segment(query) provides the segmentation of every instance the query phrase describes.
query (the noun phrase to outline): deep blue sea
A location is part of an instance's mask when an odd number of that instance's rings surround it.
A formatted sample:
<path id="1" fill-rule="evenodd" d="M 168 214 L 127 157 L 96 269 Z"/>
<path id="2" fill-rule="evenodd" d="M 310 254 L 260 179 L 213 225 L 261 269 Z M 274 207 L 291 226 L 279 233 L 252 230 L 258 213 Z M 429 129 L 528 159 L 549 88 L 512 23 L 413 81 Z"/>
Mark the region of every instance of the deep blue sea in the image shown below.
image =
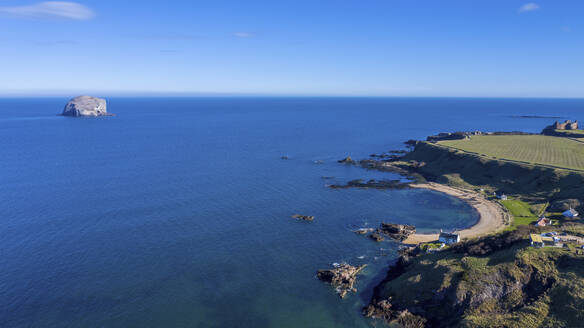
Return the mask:
<path id="1" fill-rule="evenodd" d="M 62 98 L 0 99 L 0 327 L 368 327 L 378 324 L 361 316 L 361 308 L 369 301 L 373 286 L 385 276 L 387 265 L 396 259 L 397 244 L 388 240 L 379 244 L 350 232 L 357 227 L 374 227 L 385 221 L 414 224 L 422 231 L 465 227 L 477 221 L 476 213 L 465 203 L 436 192 L 420 190 L 332 190 L 326 185 L 358 178 L 399 178 L 393 174 L 368 171 L 335 162 L 348 155 L 356 159 L 391 149 L 403 149 L 403 141 L 451 130 L 517 130 L 537 132 L 555 119 L 520 118 L 516 115 L 535 115 L 577 118 L 584 108 L 584 100 L 386 98 L 108 98 L 108 110 L 118 116 L 98 118 L 68 118 L 58 116 L 68 99 Z M 315 279 L 316 270 L 330 267 L 333 262 L 368 265 L 358 282 L 358 293 L 341 300 L 331 287 Z M 297 213 L 316 216 L 314 223 L 300 222 L 289 217 Z"/>

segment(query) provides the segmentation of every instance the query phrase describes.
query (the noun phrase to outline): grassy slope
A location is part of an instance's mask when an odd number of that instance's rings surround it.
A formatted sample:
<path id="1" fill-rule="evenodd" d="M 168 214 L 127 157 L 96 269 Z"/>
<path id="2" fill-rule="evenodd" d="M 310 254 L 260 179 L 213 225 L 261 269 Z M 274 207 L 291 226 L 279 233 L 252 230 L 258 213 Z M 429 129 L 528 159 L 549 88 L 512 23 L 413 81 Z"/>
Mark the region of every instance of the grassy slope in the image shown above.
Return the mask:
<path id="1" fill-rule="evenodd" d="M 474 136 L 469 140 L 460 140 L 442 141 L 438 143 L 441 145 L 473 153 L 491 158 L 500 159 L 536 164 L 547 165 L 571 169 L 584 170 L 584 143 L 565 138 L 537 135 L 500 135 L 495 136 Z"/>
<path id="2" fill-rule="evenodd" d="M 584 256 L 576 254 L 576 250 L 552 249 L 535 249 L 527 247 L 528 242 L 524 239 L 530 231 L 525 230 L 510 232 L 498 238 L 512 238 L 511 242 L 500 247 L 490 247 L 495 238 L 476 241 L 438 253 L 423 255 L 413 259 L 403 274 L 382 284 L 377 299 L 390 299 L 394 306 L 425 317 L 430 326 L 499 327 L 576 327 L 584 320 Z M 522 237 L 513 240 L 518 234 Z"/>
<path id="3" fill-rule="evenodd" d="M 421 143 L 416 146 L 414 151 L 406 155 L 403 160 L 403 165 L 429 179 L 441 183 L 470 188 L 483 188 L 489 192 L 496 190 L 505 192 L 507 194 L 522 196 L 524 201 L 545 203 L 557 199 L 575 198 L 580 199 L 584 193 L 584 172 L 569 171 L 547 167 L 497 160 L 491 158 L 481 157 L 459 150 L 426 143 Z M 523 152 L 536 153 L 535 148 Z M 497 138 L 500 136 L 488 136 L 485 138 Z M 562 139 L 560 138 L 548 137 L 554 139 Z M 465 140 L 461 142 L 473 142 Z"/>
<path id="4" fill-rule="evenodd" d="M 559 136 L 565 136 L 577 138 L 583 138 L 584 136 L 584 130 L 554 130 L 554 134 L 555 133 Z"/>

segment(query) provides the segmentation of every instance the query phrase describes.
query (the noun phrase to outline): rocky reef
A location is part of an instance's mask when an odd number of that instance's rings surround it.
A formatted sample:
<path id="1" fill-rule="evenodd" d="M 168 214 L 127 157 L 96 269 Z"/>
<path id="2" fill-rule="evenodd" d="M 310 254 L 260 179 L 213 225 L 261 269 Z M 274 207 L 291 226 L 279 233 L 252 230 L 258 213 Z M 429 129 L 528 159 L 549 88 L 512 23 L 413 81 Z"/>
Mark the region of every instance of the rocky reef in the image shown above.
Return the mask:
<path id="1" fill-rule="evenodd" d="M 344 263 L 338 265 L 332 269 L 318 270 L 317 275 L 318 279 L 322 281 L 330 283 L 337 291 L 342 299 L 350 292 L 356 292 L 357 290 L 354 286 L 357 276 L 367 265 L 358 266 L 358 267 Z"/>
<path id="2" fill-rule="evenodd" d="M 107 107 L 106 100 L 104 99 L 88 96 L 80 96 L 70 100 L 66 105 L 63 111 L 62 115 L 65 116 L 77 117 L 88 116 L 96 117 L 99 116 L 112 116 L 107 111 Z"/>

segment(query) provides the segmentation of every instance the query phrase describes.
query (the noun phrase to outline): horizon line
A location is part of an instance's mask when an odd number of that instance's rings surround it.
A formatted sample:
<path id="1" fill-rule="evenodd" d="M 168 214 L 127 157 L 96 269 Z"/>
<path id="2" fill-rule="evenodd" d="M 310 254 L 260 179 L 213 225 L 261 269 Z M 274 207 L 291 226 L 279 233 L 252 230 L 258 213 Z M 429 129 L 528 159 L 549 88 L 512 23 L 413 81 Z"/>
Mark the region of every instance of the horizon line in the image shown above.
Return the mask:
<path id="1" fill-rule="evenodd" d="M 174 92 L 152 91 L 130 91 L 126 92 L 112 91 L 78 91 L 67 92 L 63 91 L 50 92 L 45 91 L 35 92 L 0 92 L 0 98 L 4 99 L 13 98 L 72 98 L 82 95 L 87 95 L 99 97 L 126 98 L 135 98 L 139 97 L 150 98 L 236 98 L 250 98 L 254 97 L 259 98 L 439 98 L 480 99 L 574 99 L 572 100 L 584 99 L 584 95 L 580 96 L 558 95 L 559 96 L 545 95 L 464 95 L 426 95 L 422 94 L 416 95 L 404 95 L 363 94 L 313 93 L 255 93 L 233 92 Z"/>

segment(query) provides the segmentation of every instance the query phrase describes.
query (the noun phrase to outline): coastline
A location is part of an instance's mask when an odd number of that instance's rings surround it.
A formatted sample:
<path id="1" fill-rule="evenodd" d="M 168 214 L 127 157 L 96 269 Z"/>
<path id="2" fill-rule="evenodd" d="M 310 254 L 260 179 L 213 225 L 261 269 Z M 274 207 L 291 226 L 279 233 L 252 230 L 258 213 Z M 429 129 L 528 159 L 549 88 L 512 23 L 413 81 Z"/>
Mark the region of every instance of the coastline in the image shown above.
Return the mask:
<path id="1" fill-rule="evenodd" d="M 412 184 L 409 187 L 438 191 L 465 201 L 475 209 L 479 214 L 479 219 L 474 225 L 459 231 L 461 238 L 472 238 L 482 236 L 496 232 L 501 231 L 506 225 L 505 221 L 506 213 L 498 204 L 488 200 L 483 196 L 473 191 L 456 188 L 432 182 Z M 439 234 L 425 234 L 417 233 L 409 236 L 403 243 L 410 245 L 415 245 L 426 242 L 430 242 L 438 240 Z"/>

